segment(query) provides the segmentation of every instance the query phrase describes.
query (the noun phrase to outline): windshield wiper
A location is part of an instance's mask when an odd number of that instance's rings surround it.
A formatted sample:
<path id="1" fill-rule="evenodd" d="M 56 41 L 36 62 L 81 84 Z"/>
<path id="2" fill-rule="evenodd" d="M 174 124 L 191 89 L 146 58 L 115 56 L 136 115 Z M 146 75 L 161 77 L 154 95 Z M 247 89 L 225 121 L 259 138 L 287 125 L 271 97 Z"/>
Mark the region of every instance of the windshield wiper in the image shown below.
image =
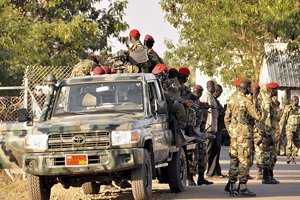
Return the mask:
<path id="1" fill-rule="evenodd" d="M 87 112 L 118 112 L 122 113 L 135 115 L 135 113 L 127 111 L 115 109 L 103 109 L 99 110 L 89 110 L 91 111 L 87 110 Z"/>
<path id="2" fill-rule="evenodd" d="M 82 115 L 86 115 L 86 113 L 78 112 L 58 112 L 60 113 L 55 113 L 55 115 L 66 114 L 73 114 Z"/>

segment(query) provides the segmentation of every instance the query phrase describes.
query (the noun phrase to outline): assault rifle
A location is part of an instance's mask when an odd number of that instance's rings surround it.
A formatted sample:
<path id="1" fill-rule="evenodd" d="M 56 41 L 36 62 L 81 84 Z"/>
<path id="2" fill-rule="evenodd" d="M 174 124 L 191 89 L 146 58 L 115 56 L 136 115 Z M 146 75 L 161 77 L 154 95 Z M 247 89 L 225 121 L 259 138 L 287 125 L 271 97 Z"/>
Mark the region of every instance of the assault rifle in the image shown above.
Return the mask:
<path id="1" fill-rule="evenodd" d="M 113 62 L 113 64 L 112 68 L 116 70 L 117 73 L 123 73 L 124 70 L 127 69 L 126 63 L 129 62 L 129 52 L 127 51 L 119 51 L 116 56 L 110 56 L 108 59 L 108 60 Z"/>
<path id="2" fill-rule="evenodd" d="M 198 109 L 216 109 L 220 110 L 222 109 L 212 106 L 208 105 L 205 103 L 193 101 L 189 103 L 192 104 L 192 107 Z M 179 96 L 173 92 L 170 91 L 169 90 L 167 95 L 171 98 L 178 101 L 179 102 L 187 106 L 188 106 L 188 103 L 185 101 L 189 100 Z"/>

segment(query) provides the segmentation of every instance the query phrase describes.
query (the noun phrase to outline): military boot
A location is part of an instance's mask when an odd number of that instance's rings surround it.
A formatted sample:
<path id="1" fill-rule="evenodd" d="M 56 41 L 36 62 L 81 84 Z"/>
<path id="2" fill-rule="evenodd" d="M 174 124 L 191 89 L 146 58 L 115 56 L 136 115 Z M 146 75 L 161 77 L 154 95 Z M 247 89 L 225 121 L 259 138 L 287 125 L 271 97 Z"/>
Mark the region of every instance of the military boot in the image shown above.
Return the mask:
<path id="1" fill-rule="evenodd" d="M 291 163 L 292 164 L 296 164 L 295 158 L 292 158 Z"/>
<path id="2" fill-rule="evenodd" d="M 193 175 L 194 174 L 190 173 L 188 175 L 188 185 L 191 186 L 196 186 L 196 183 L 194 182 Z"/>
<path id="3" fill-rule="evenodd" d="M 246 183 L 240 183 L 239 185 L 239 189 L 238 196 L 241 197 L 255 197 L 256 195 L 256 193 L 254 192 L 252 192 L 247 188 Z"/>
<path id="4" fill-rule="evenodd" d="M 262 184 L 278 184 L 277 181 L 271 179 L 270 177 L 269 170 L 267 169 L 263 169 L 263 175 Z"/>
<path id="5" fill-rule="evenodd" d="M 238 189 L 236 187 L 236 183 L 234 182 L 228 182 L 227 185 L 226 185 L 224 190 L 227 191 L 229 191 L 229 193 L 231 197 L 236 196 L 238 196 Z M 228 189 L 230 190 L 227 190 Z"/>
<path id="6" fill-rule="evenodd" d="M 290 164 L 291 162 L 290 156 L 287 156 L 287 164 Z"/>
<path id="7" fill-rule="evenodd" d="M 255 179 L 256 180 L 262 180 L 263 176 L 262 172 L 262 168 L 261 167 L 257 167 L 257 173 Z"/>
<path id="8" fill-rule="evenodd" d="M 204 184 L 209 185 L 214 183 L 212 182 L 211 182 L 205 179 L 204 177 L 204 173 L 200 172 L 199 173 L 198 180 L 197 181 L 197 185 L 201 185 Z"/>
<path id="9" fill-rule="evenodd" d="M 270 179 L 274 182 L 278 182 L 273 184 L 279 184 L 280 182 L 275 179 L 274 178 L 273 169 L 272 169 L 270 170 L 269 171 Z"/>

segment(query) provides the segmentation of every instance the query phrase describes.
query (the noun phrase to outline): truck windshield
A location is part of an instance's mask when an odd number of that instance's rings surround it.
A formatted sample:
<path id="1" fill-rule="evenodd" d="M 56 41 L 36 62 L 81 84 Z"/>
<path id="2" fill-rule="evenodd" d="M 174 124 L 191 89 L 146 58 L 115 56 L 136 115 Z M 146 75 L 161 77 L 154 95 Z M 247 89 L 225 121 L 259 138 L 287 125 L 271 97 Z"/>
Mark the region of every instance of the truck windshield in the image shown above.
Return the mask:
<path id="1" fill-rule="evenodd" d="M 69 85 L 61 87 L 58 92 L 58 96 L 55 103 L 53 115 L 72 114 L 79 113 L 77 114 L 90 113 L 111 112 L 115 113 L 118 112 L 122 113 L 143 112 L 144 108 L 143 93 L 142 82 L 102 82 L 100 83 L 93 83 L 73 85 Z"/>

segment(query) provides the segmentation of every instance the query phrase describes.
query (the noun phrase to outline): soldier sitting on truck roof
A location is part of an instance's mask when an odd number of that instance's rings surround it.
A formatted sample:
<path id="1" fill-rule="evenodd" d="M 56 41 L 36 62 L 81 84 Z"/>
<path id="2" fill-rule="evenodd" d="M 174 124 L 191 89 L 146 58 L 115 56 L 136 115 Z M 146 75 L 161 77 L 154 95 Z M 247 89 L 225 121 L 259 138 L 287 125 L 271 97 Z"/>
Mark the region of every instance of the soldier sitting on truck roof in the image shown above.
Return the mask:
<path id="1" fill-rule="evenodd" d="M 94 69 L 95 68 L 99 65 L 99 61 L 98 57 L 94 54 L 90 54 L 87 58 L 86 60 L 80 62 L 74 66 L 71 74 L 71 78 L 74 77 L 79 77 L 89 75 L 91 75 L 91 73 Z"/>

